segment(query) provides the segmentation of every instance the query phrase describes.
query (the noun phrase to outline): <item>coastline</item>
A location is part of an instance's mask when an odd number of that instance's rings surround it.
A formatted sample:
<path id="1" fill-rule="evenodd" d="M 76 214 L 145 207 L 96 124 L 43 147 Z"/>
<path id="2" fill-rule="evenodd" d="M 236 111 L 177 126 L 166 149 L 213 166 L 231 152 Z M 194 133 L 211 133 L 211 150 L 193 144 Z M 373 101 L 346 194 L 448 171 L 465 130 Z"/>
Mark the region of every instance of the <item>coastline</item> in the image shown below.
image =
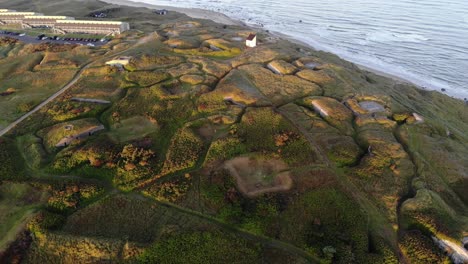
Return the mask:
<path id="1" fill-rule="evenodd" d="M 137 2 L 126 0 L 99 0 L 108 4 L 121 5 L 135 7 L 141 7 L 153 9 L 165 9 L 171 11 L 182 13 L 193 18 L 200 19 L 207 19 L 221 24 L 232 25 L 245 25 L 243 22 L 233 19 L 222 13 L 203 9 L 195 8 L 184 8 L 168 6 L 164 6 L 145 3 L 141 2 Z"/>
<path id="2" fill-rule="evenodd" d="M 418 85 L 411 81 L 399 76 L 388 73 L 369 67 L 353 62 L 351 62 L 355 65 L 361 70 L 373 73 L 384 77 L 389 78 L 399 83 L 412 85 L 424 90 L 431 91 L 431 90 L 425 88 L 419 85 Z M 269 31 L 269 33 L 279 38 L 285 39 L 293 43 L 311 48 L 315 50 L 317 50 L 317 48 L 308 43 L 304 41 L 302 41 L 293 37 L 279 32 L 273 31 Z M 258 27 L 258 30 L 261 30 L 266 31 L 264 30 Z"/>
<path id="3" fill-rule="evenodd" d="M 268 31 L 261 27 L 246 24 L 242 21 L 234 19 L 220 12 L 197 8 L 185 8 L 169 6 L 164 6 L 128 0 L 99 0 L 101 1 L 110 4 L 131 6 L 134 7 L 143 7 L 153 9 L 166 9 L 170 11 L 179 12 L 196 19 L 207 19 L 222 24 L 243 26 L 254 29 L 273 36 L 316 50 L 321 50 L 311 44 L 280 32 L 272 31 Z M 391 79 L 398 83 L 412 85 L 420 89 L 427 91 L 433 91 L 441 93 L 452 98 L 467 102 L 468 102 L 463 96 L 457 96 L 451 95 L 444 91 L 429 89 L 403 77 L 389 73 L 354 62 L 350 61 L 361 70 L 365 71 Z M 345 60 L 341 56 L 336 55 Z"/>

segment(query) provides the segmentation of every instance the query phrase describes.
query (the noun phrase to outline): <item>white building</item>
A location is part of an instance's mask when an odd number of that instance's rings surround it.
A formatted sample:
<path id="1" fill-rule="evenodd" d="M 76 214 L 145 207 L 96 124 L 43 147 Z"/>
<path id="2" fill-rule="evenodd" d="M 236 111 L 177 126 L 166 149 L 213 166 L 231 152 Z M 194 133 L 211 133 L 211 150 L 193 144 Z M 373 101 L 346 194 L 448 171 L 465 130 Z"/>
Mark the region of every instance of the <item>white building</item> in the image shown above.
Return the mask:
<path id="1" fill-rule="evenodd" d="M 25 16 L 25 17 L 22 22 L 22 26 L 23 28 L 27 28 L 44 27 L 53 28 L 58 20 L 74 20 L 74 18 L 73 17 L 63 16 Z"/>
<path id="2" fill-rule="evenodd" d="M 132 57 L 128 56 L 120 56 L 122 57 L 113 58 L 115 59 L 106 62 L 106 65 L 115 66 L 119 66 L 121 67 L 126 65 L 129 64 L 130 61 Z"/>
<path id="3" fill-rule="evenodd" d="M 3 12 L 16 12 L 16 10 L 4 9 L 0 9 L 0 13 Z"/>
<path id="4" fill-rule="evenodd" d="M 247 37 L 246 42 L 246 46 L 249 47 L 253 48 L 257 46 L 257 38 L 256 34 L 251 34 Z"/>
<path id="5" fill-rule="evenodd" d="M 77 33 L 100 34 L 119 34 L 130 29 L 129 23 L 117 21 L 107 21 L 85 20 L 56 20 L 54 31 L 58 33 Z"/>
<path id="6" fill-rule="evenodd" d="M 0 12 L 0 22 L 3 22 L 3 24 L 22 24 L 23 19 L 27 16 L 41 16 L 44 14 L 32 12 Z"/>

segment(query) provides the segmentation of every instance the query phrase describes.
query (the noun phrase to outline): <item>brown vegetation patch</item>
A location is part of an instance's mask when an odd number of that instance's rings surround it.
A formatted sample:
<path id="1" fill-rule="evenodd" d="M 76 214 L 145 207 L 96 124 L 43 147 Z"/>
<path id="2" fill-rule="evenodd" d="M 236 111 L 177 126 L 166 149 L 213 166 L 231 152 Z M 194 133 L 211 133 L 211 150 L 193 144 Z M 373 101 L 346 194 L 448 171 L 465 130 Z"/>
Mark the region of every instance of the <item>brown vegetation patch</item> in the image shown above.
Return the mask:
<path id="1" fill-rule="evenodd" d="M 19 42 L 17 39 L 9 37 L 3 37 L 1 38 L 0 39 L 0 46 L 13 45 Z"/>
<path id="2" fill-rule="evenodd" d="M 236 67 L 247 64 L 258 63 L 265 63 L 269 61 L 271 61 L 279 57 L 280 57 L 280 53 L 278 51 L 274 50 L 264 47 L 258 47 L 254 49 L 245 50 L 242 54 L 231 61 L 231 66 Z"/>
<path id="3" fill-rule="evenodd" d="M 180 80 L 185 83 L 191 84 L 192 85 L 196 85 L 204 82 L 204 77 L 200 75 L 184 75 L 180 77 Z"/>
<path id="4" fill-rule="evenodd" d="M 214 91 L 204 95 L 200 98 L 199 103 L 206 105 L 206 109 L 216 109 L 218 105 L 220 110 L 226 107 L 225 101 L 228 100 L 244 105 L 253 106 L 251 105 L 260 106 L 272 105 L 267 98 L 260 93 L 256 87 L 238 70 L 232 70 L 225 78 L 221 80 Z"/>
<path id="5" fill-rule="evenodd" d="M 197 40 L 196 39 L 178 38 L 172 38 L 168 40 L 164 42 L 164 43 L 173 48 L 186 49 L 196 48 L 200 47 L 201 43 Z"/>
<path id="6" fill-rule="evenodd" d="M 275 104 L 283 104 L 289 101 L 294 100 L 309 95 L 321 95 L 322 91 L 317 85 L 297 77 L 289 75 L 283 76 L 277 75 L 257 64 L 252 64 L 239 67 L 240 70 L 247 75 L 254 85 Z"/>
<path id="7" fill-rule="evenodd" d="M 134 58 L 130 61 L 129 68 L 137 69 L 142 70 L 154 69 L 156 68 L 163 67 L 174 66 L 182 62 L 183 60 L 181 57 L 177 56 L 172 56 L 150 55 L 143 55 L 143 56 L 136 58 Z"/>
<path id="8" fill-rule="evenodd" d="M 285 61 L 281 60 L 276 60 L 274 61 L 273 61 L 268 64 L 268 68 L 277 74 L 285 74 L 283 75 L 293 74 L 297 69 L 296 67 L 292 65 Z"/>
<path id="9" fill-rule="evenodd" d="M 290 173 L 286 164 L 282 160 L 276 159 L 264 160 L 266 159 L 251 157 L 239 157 L 228 161 L 225 163 L 225 167 L 236 180 L 238 188 L 244 195 L 251 197 L 255 197 L 265 193 L 278 192 L 290 190 L 293 184 Z"/>
<path id="10" fill-rule="evenodd" d="M 298 72 L 297 75 L 299 77 L 317 84 L 321 86 L 332 82 L 333 80 L 332 78 L 323 71 L 317 71 L 308 69 Z"/>
<path id="11" fill-rule="evenodd" d="M 336 177 L 330 170 L 324 169 L 316 169 L 314 170 L 308 171 L 304 173 L 300 172 L 294 172 L 294 181 L 296 184 L 296 189 L 301 193 L 305 193 L 305 192 L 331 185 L 335 185 L 337 182 Z"/>
<path id="12" fill-rule="evenodd" d="M 183 75 L 192 74 L 198 74 L 203 73 L 197 68 L 199 67 L 195 64 L 191 63 L 184 63 L 182 64 L 181 64 L 176 67 L 168 69 L 167 72 L 168 73 L 173 77 L 175 78 L 179 77 Z"/>
<path id="13" fill-rule="evenodd" d="M 316 112 L 324 119 L 328 122 L 333 126 L 337 128 L 342 132 L 347 135 L 351 135 L 354 131 L 352 125 L 353 115 L 351 111 L 346 107 L 338 101 L 332 98 L 324 97 L 308 97 L 303 100 L 303 102 L 307 107 L 311 108 Z"/>
<path id="14" fill-rule="evenodd" d="M 203 71 L 209 74 L 216 76 L 217 78 L 221 78 L 225 76 L 232 68 L 230 65 L 224 63 L 218 62 L 206 58 L 200 57 L 196 57 L 198 58 L 192 58 L 188 60 L 193 63 L 200 64 L 202 67 Z"/>
<path id="15" fill-rule="evenodd" d="M 45 51 L 52 52 L 67 52 L 72 50 L 79 46 L 74 44 L 70 45 L 61 44 L 55 43 L 39 43 L 41 44 L 37 44 L 28 46 L 27 50 L 30 52 L 41 52 Z"/>

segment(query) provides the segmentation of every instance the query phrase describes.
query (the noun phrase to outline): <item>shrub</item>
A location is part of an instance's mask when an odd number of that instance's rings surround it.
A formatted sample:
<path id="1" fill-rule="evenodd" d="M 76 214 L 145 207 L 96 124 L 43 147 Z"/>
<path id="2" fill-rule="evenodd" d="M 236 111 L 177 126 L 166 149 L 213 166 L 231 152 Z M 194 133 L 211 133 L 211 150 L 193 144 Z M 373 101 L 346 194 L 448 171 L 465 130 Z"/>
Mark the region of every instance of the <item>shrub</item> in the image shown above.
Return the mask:
<path id="1" fill-rule="evenodd" d="M 27 176 L 24 170 L 23 158 L 15 145 L 14 141 L 10 140 L 11 139 L 0 138 L 0 159 L 1 163 L 0 170 L 0 180 L 18 180 L 23 179 Z"/>
<path id="2" fill-rule="evenodd" d="M 33 102 L 25 102 L 18 104 L 17 107 L 18 112 L 23 113 L 25 113 L 31 111 L 35 105 L 35 103 Z"/>
<path id="3" fill-rule="evenodd" d="M 61 183 L 50 186 L 50 191 L 51 195 L 48 200 L 47 206 L 51 211 L 68 213 L 76 209 L 82 204 L 86 204 L 100 195 L 105 191 L 102 187 L 93 184 L 77 183 L 70 184 L 66 183 Z"/>
<path id="4" fill-rule="evenodd" d="M 215 160 L 219 160 L 224 161 L 248 152 L 248 151 L 245 145 L 241 143 L 239 139 L 234 137 L 225 138 L 219 139 L 213 142 L 212 143 L 209 150 L 206 158 L 206 162 L 214 161 Z"/>
<path id="5" fill-rule="evenodd" d="M 163 81 L 169 78 L 168 74 L 164 72 L 160 72 L 154 71 L 155 72 L 145 71 L 138 71 L 134 72 L 129 72 L 126 77 L 128 81 L 134 82 L 143 87 L 145 87 L 153 85 Z"/>
<path id="6" fill-rule="evenodd" d="M 190 168 L 194 166 L 198 160 L 203 149 L 204 145 L 203 141 L 189 128 L 183 128 L 175 135 L 171 142 L 171 145 L 166 156 L 166 161 L 165 161 L 162 173 L 166 174 Z"/>
<path id="7" fill-rule="evenodd" d="M 222 263 L 257 263 L 259 260 L 259 248 L 248 244 L 243 240 L 239 238 L 219 232 L 193 232 L 191 233 L 178 234 L 157 242 L 143 253 L 138 259 L 139 262 L 144 263 L 205 263 L 209 264 Z"/>
<path id="8" fill-rule="evenodd" d="M 184 175 L 176 178 L 176 179 L 172 178 L 168 181 L 162 182 L 158 182 L 152 185 L 143 193 L 154 198 L 157 200 L 162 201 L 172 202 L 173 203 L 183 198 L 187 193 L 191 185 L 191 181 L 192 177 L 188 173 Z"/>
<path id="9" fill-rule="evenodd" d="M 241 138 L 245 140 L 246 146 L 252 151 L 276 151 L 277 147 L 275 141 L 275 135 L 288 128 L 287 124 L 279 114 L 274 113 L 271 109 L 262 108 L 250 111 L 245 114 L 239 127 L 239 134 Z"/>
<path id="10" fill-rule="evenodd" d="M 402 247 L 402 250 L 409 259 L 411 263 L 417 264 L 432 263 L 442 263 L 448 259 L 444 256 L 440 250 L 429 237 L 425 236 L 421 232 L 417 231 L 410 231 L 405 234 L 402 238 L 400 243 Z"/>
<path id="11" fill-rule="evenodd" d="M 154 173 L 152 170 L 152 161 L 155 157 L 155 154 L 152 150 L 138 147 L 130 144 L 124 146 L 120 154 L 118 163 L 117 174 L 114 179 L 114 183 L 124 190 L 131 190 L 137 183 L 137 181 L 141 179 Z"/>

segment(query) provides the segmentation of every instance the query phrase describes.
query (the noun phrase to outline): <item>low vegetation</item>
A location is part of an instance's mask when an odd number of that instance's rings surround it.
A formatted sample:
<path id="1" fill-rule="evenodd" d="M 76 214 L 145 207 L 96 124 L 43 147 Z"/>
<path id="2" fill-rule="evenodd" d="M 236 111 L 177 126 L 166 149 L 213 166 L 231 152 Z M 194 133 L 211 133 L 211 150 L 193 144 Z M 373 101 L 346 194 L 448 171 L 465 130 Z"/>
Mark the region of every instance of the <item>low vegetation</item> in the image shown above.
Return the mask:
<path id="1" fill-rule="evenodd" d="M 133 29 L 116 37 L 104 45 L 95 47 L 54 44 L 29 44 L 7 38 L 0 39 L 0 130 L 64 86 L 80 71 L 77 81 L 68 90 L 0 137 L 0 245 L 5 251 L 0 256 L 0 263 L 315 263 L 443 263 L 449 261 L 432 241 L 432 236 L 459 244 L 467 230 L 467 145 L 468 117 L 465 103 L 436 92 L 423 91 L 365 71 L 331 54 L 313 50 L 259 32 L 259 47 L 244 49 L 244 39 L 252 30 L 238 25 L 220 25 L 208 20 L 193 19 L 175 12 L 160 16 L 147 9 L 111 5 L 101 1 L 38 0 L 36 4 L 47 14 L 69 14 L 80 18 L 102 11 L 111 19 L 129 21 Z M 31 10 L 29 1 L 0 1 L 5 8 Z M 130 56 L 130 63 L 122 68 L 108 66 L 104 63 L 118 56 Z M 380 105 L 380 110 L 369 111 L 369 102 Z"/>

